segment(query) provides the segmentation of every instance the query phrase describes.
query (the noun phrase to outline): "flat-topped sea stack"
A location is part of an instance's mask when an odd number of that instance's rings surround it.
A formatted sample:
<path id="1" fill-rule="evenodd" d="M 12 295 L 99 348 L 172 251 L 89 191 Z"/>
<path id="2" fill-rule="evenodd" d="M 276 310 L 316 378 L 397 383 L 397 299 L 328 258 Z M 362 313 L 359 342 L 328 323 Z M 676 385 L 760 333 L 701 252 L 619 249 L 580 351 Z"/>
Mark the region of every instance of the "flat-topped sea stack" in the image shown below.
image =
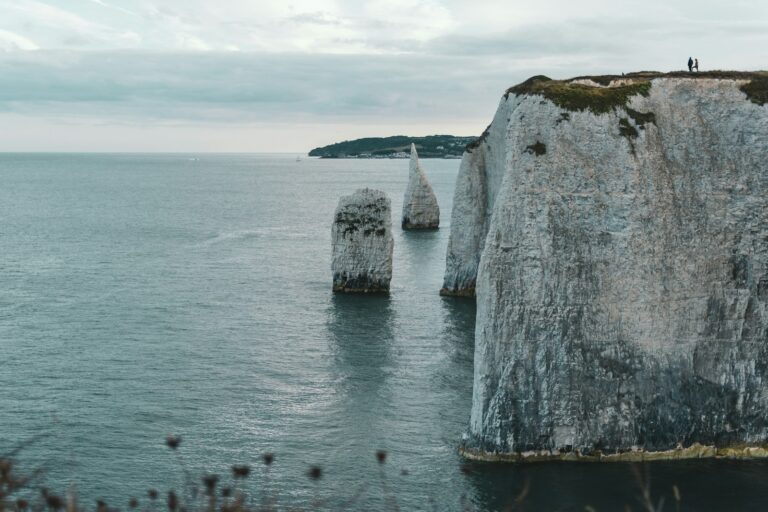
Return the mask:
<path id="1" fill-rule="evenodd" d="M 709 456 L 751 457 L 768 455 L 768 110 L 768 73 L 715 72 L 711 73 L 647 73 L 557 81 L 537 76 L 507 91 L 488 130 L 464 155 L 455 195 L 445 286 L 454 294 L 476 289 L 477 313 L 473 399 L 469 436 L 462 450 L 467 457 L 488 460 L 644 460 Z"/>
<path id="2" fill-rule="evenodd" d="M 338 292 L 367 293 L 388 293 L 392 274 L 392 263 L 394 242 L 392 233 L 391 210 L 390 200 L 383 192 L 366 188 L 357 190 L 354 194 L 340 198 L 334 217 L 332 228 L 332 257 L 333 291 Z"/>
<path id="3" fill-rule="evenodd" d="M 402 228 L 407 230 L 422 229 L 437 229 L 439 225 L 439 208 L 435 194 L 420 164 L 415 144 L 411 144 L 410 156 L 409 179 L 403 202 L 402 221 Z"/>

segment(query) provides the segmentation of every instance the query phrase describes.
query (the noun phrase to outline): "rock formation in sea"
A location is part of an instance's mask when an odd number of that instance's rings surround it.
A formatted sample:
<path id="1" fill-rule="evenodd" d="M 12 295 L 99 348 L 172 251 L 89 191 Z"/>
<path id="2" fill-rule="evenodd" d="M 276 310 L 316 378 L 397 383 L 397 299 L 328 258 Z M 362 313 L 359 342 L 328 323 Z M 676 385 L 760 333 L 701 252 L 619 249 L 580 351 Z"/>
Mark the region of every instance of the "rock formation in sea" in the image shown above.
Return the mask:
<path id="1" fill-rule="evenodd" d="M 367 188 L 357 190 L 354 194 L 341 197 L 335 212 L 332 228 L 332 258 L 333 290 L 337 292 L 388 293 L 392 274 L 392 265 L 394 241 L 392 233 L 391 210 L 390 200 L 384 192 Z"/>
<path id="2" fill-rule="evenodd" d="M 492 123 L 479 142 L 466 150 L 457 182 L 445 285 L 453 294 L 476 289 L 477 310 L 473 404 L 465 455 L 482 459 L 559 458 L 598 457 L 606 460 L 713 455 L 755 455 L 768 440 L 768 89 L 768 73 L 644 74 L 565 81 L 536 77 L 507 91 Z"/>
<path id="3" fill-rule="evenodd" d="M 410 156 L 409 179 L 403 202 L 402 229 L 437 229 L 439 225 L 439 208 L 435 194 L 420 164 L 415 144 L 411 144 Z"/>

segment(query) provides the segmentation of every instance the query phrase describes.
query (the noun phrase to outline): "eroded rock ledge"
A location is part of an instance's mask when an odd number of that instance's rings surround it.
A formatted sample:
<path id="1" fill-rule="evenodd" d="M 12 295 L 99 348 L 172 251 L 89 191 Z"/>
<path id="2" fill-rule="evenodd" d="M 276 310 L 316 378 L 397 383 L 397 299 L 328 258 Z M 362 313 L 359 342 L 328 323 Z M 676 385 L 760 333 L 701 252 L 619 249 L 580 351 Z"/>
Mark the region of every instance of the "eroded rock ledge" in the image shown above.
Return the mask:
<path id="1" fill-rule="evenodd" d="M 719 448 L 711 445 L 706 446 L 696 443 L 687 447 L 678 446 L 670 450 L 651 452 L 637 448 L 622 452 L 613 453 L 569 451 L 548 450 L 511 453 L 482 452 L 464 448 L 460 448 L 460 454 L 467 459 L 488 462 L 507 462 L 524 463 L 558 461 L 591 462 L 642 462 L 680 460 L 708 458 L 733 459 L 755 459 L 768 458 L 768 446 L 764 445 Z"/>

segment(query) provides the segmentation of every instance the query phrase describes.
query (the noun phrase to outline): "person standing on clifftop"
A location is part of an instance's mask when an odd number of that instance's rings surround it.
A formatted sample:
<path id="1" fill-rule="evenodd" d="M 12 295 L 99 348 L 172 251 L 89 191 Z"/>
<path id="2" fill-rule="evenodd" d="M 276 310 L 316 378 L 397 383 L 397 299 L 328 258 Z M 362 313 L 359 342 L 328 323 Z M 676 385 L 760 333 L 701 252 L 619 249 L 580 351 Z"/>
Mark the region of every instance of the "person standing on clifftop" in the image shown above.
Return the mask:
<path id="1" fill-rule="evenodd" d="M 693 62 L 693 61 L 692 57 L 689 57 L 688 64 L 689 72 L 692 72 Z"/>
<path id="2" fill-rule="evenodd" d="M 693 66 L 697 73 L 699 70 L 699 65 L 698 58 L 696 58 Z"/>

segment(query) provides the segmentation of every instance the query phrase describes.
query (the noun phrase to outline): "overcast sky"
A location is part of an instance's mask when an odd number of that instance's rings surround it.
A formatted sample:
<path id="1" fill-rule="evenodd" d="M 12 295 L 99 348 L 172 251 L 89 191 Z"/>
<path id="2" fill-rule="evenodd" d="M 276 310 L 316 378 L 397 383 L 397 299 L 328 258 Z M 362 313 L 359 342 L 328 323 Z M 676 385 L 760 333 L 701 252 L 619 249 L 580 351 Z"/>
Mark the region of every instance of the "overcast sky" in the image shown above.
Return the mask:
<path id="1" fill-rule="evenodd" d="M 0 151 L 258 151 L 304 152 L 316 146 L 362 136 L 447 134 L 476 135 L 487 125 L 505 88 L 538 73 L 558 78 L 595 73 L 683 69 L 689 56 L 699 57 L 701 69 L 768 69 L 768 1 L 646 0 L 638 1 L 604 0 L 372 0 L 0 0 Z"/>

